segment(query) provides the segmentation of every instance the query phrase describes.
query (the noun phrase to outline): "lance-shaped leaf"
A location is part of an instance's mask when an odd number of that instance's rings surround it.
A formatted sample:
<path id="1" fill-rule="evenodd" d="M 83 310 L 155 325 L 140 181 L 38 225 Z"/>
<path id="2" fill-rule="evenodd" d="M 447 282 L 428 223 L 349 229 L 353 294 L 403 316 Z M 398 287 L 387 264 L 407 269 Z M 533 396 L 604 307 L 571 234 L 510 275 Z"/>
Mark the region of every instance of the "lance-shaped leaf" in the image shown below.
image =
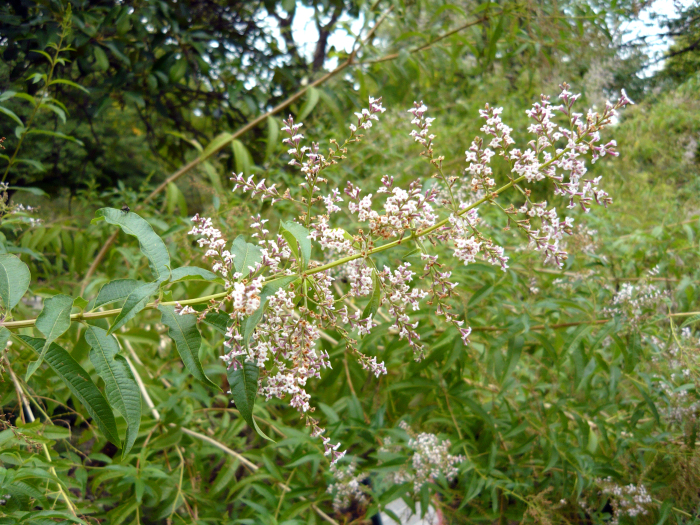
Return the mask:
<path id="1" fill-rule="evenodd" d="M 72 393 L 85 408 L 107 439 L 119 447 L 121 446 L 114 416 L 107 401 L 87 373 L 73 357 L 64 349 L 55 343 L 52 343 L 46 352 L 44 359 L 59 376 Z M 22 335 L 18 338 L 26 343 L 39 355 L 44 345 L 44 339 Z"/>
<path id="2" fill-rule="evenodd" d="M 27 265 L 21 261 L 18 257 L 8 254 L 2 254 L 0 257 L 0 296 L 7 311 L 8 312 L 14 308 L 19 302 L 27 290 L 29 286 L 31 276 Z"/>
<path id="3" fill-rule="evenodd" d="M 6 328 L 4 327 L 0 327 L 0 351 L 4 350 L 11 336 L 11 332 Z"/>
<path id="4" fill-rule="evenodd" d="M 280 224 L 280 232 L 287 241 L 296 257 L 302 256 L 300 262 L 305 269 L 308 265 L 311 257 L 311 250 L 312 246 L 309 237 L 310 232 L 305 227 L 298 223 L 291 221 L 287 221 Z M 299 249 L 297 249 L 297 241 L 299 245 Z"/>
<path id="5" fill-rule="evenodd" d="M 211 271 L 202 268 L 191 266 L 174 268 L 171 273 L 170 283 L 184 281 L 197 280 L 201 281 L 201 280 L 223 284 L 223 279 Z"/>
<path id="6" fill-rule="evenodd" d="M 168 333 L 175 343 L 178 352 L 183 362 L 187 368 L 195 378 L 216 389 L 220 390 L 218 386 L 205 376 L 199 357 L 199 351 L 201 344 L 201 336 L 196 324 L 196 318 L 193 314 L 180 315 L 176 313 L 173 306 L 165 305 L 159 305 L 158 308 L 162 313 L 161 322 L 170 328 Z"/>
<path id="7" fill-rule="evenodd" d="M 38 330 L 46 339 L 43 347 L 37 360 L 30 363 L 26 372 L 25 381 L 28 381 L 42 363 L 45 354 L 51 343 L 69 329 L 71 323 L 70 314 L 73 304 L 73 299 L 66 295 L 60 294 L 45 300 L 43 309 L 36 320 L 35 325 Z"/>
<path id="8" fill-rule="evenodd" d="M 93 310 L 110 303 L 125 299 L 127 297 L 137 288 L 145 284 L 144 282 L 132 279 L 117 279 L 103 285 L 93 303 L 90 309 Z"/>
<path id="9" fill-rule="evenodd" d="M 170 275 L 170 259 L 168 251 L 163 241 L 154 231 L 150 224 L 138 215 L 132 212 L 126 212 L 112 208 L 103 208 L 96 211 L 96 217 L 92 222 L 94 223 L 105 219 L 108 223 L 120 226 L 124 232 L 137 238 L 140 244 L 140 248 L 143 254 L 148 258 L 150 267 L 156 279 L 167 279 Z"/>
<path id="10" fill-rule="evenodd" d="M 381 300 L 381 285 L 380 285 L 376 270 L 372 271 L 373 288 L 373 292 L 368 303 L 367 304 L 362 313 L 362 319 L 365 319 L 371 315 L 372 316 L 376 313 L 379 307 Z"/>
<path id="11" fill-rule="evenodd" d="M 160 285 L 160 281 L 153 282 L 144 284 L 132 291 L 127 298 L 120 312 L 107 333 L 111 334 L 137 315 L 141 311 L 145 308 L 149 300 L 158 290 Z"/>
<path id="12" fill-rule="evenodd" d="M 286 276 L 269 282 L 262 287 L 260 295 L 260 307 L 251 315 L 245 320 L 243 334 L 244 337 L 243 342 L 246 347 L 255 328 L 261 319 L 264 312 L 264 309 L 268 298 L 277 292 L 279 289 L 284 287 L 298 279 L 298 276 L 291 275 L 293 276 Z"/>
<path id="13" fill-rule="evenodd" d="M 86 341 L 91 346 L 90 359 L 97 372 L 104 381 L 107 398 L 111 406 L 123 416 L 127 423 L 126 438 L 122 452 L 122 457 L 126 456 L 131 449 L 137 437 L 141 418 L 141 397 L 137 383 L 127 361 L 119 352 L 119 346 L 116 339 L 113 335 L 108 335 L 104 329 L 94 326 L 88 326 L 85 335 Z"/>
<path id="14" fill-rule="evenodd" d="M 221 333 L 225 335 L 227 331 L 228 327 L 231 322 L 231 317 L 227 314 L 219 312 L 210 312 L 205 315 L 203 322 Z"/>
<path id="15" fill-rule="evenodd" d="M 260 436 L 270 441 L 274 441 L 265 434 L 258 426 L 253 416 L 253 410 L 258 388 L 258 379 L 259 371 L 258 366 L 254 363 L 245 361 L 242 365 L 237 366 L 235 370 L 233 365 L 227 371 L 227 376 L 234 401 L 241 415 L 251 428 L 254 428 Z"/>
<path id="16" fill-rule="evenodd" d="M 262 258 L 262 252 L 261 248 L 253 244 L 246 242 L 244 235 L 240 235 L 234 240 L 231 251 L 234 256 L 234 264 L 237 272 L 241 273 L 243 277 L 247 277 L 251 271 L 250 268 L 255 266 Z"/>

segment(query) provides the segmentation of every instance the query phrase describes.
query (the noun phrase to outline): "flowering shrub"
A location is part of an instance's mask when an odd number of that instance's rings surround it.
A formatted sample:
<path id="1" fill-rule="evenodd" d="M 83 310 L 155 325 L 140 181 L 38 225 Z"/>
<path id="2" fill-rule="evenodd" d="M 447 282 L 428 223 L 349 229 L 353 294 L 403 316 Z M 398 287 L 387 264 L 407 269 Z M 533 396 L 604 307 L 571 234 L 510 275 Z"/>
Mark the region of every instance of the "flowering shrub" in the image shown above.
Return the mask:
<path id="1" fill-rule="evenodd" d="M 571 209 L 577 202 L 586 212 L 593 201 L 606 206 L 612 199 L 598 187 L 601 179 L 587 180 L 584 155 L 591 152 L 593 162 L 605 154 L 616 155 L 614 140 L 600 146 L 600 133 L 629 101 L 624 92 L 616 104 L 607 103 L 602 115 L 590 110 L 584 119 L 572 109 L 580 95 L 573 95 L 564 83 L 556 108 L 544 94 L 527 114 L 534 122 L 527 130 L 536 136 L 524 151 L 512 147 L 511 129 L 500 120 L 501 109 L 488 106 L 479 115 L 487 121 L 480 131 L 493 137 L 484 149 L 484 139 L 478 136 L 465 154 L 471 181 L 443 175 L 441 157 L 434 157 L 434 135 L 428 131 L 434 119 L 425 116 L 427 108 L 421 101 L 409 110 L 415 129 L 409 134 L 423 147 L 422 153 L 436 170 L 437 183 L 422 192 L 423 181 L 413 181 L 406 190 L 395 186 L 393 177 L 384 175 L 376 194 L 387 194 L 381 212 L 374 209 L 373 193 L 362 195 L 362 190 L 349 182 L 344 190 L 348 214 L 363 226 L 355 235 L 329 224 L 345 199 L 336 187 L 324 196 L 322 171 L 344 160 L 350 145 L 363 140 L 357 129 L 368 130 L 385 110 L 380 99 L 369 98 L 369 108 L 356 113 L 357 123 L 349 125 L 350 135 L 341 145 L 334 139 L 326 157 L 317 143 L 303 145 L 302 125 L 289 117 L 283 128 L 291 166 L 299 167 L 304 179 L 297 190 L 280 193 L 275 186 L 238 175 L 234 177 L 235 187 L 263 200 L 287 201 L 299 207 L 297 220 L 282 222 L 278 235 L 272 235 L 258 215 L 251 224 L 258 246 L 238 238 L 231 251 L 224 248 L 228 243 L 210 219 L 194 216 L 191 234 L 200 236 L 199 245 L 209 247 L 205 255 L 213 260 L 212 269 L 224 278 L 227 296 L 207 307 L 198 317 L 203 321 L 208 313 L 231 311 L 224 356 L 234 387 L 246 374 L 263 386 L 258 387 L 267 399 L 289 397 L 289 404 L 303 415 L 315 438 L 326 432 L 312 414 L 306 383 L 332 365 L 327 353 L 316 348 L 322 329 L 339 333 L 364 369 L 378 376 L 387 373 L 385 364 L 358 351 L 354 337 L 368 336 L 378 323 L 372 318 L 380 307 L 385 306 L 400 340 L 406 338 L 418 361 L 424 357 L 424 346 L 409 313 L 418 310 L 424 299 L 459 330 L 466 345 L 471 329 L 449 312 L 449 301 L 458 284 L 427 247 L 437 241 L 454 245 L 454 257 L 466 264 L 475 262 L 477 255 L 505 271 L 508 267 L 504 249 L 486 235 L 477 208 L 486 203 L 499 206 L 525 234 L 533 247 L 561 266 L 568 255 L 558 244 L 566 233 L 572 234 L 572 218 L 560 221 L 555 208 L 547 209 L 547 202 L 531 202 L 530 192 L 519 185 L 548 179 L 555 183 L 555 194 L 566 195 Z M 429 279 L 429 287 L 410 286 L 416 275 L 407 261 L 394 268 L 378 266 L 372 255 L 403 244 L 415 247 L 424 265 L 420 279 Z M 496 191 L 490 163 L 496 154 L 512 165 L 509 180 Z M 525 203 L 517 209 L 498 205 L 498 195 L 513 187 L 523 192 Z M 333 287 L 335 269 L 348 264 L 346 288 L 335 293 Z M 345 454 L 328 437 L 322 437 L 326 455 L 335 463 Z M 349 312 L 346 300 L 372 295 L 364 311 Z M 327 253 L 320 263 L 312 259 L 312 239 Z M 466 184 L 471 190 L 463 201 L 455 198 L 453 193 Z M 566 117 L 566 128 L 553 122 L 557 110 Z M 533 230 L 529 219 L 538 217 L 541 229 Z M 441 219 L 433 206 L 439 206 L 447 216 Z M 178 307 L 181 316 L 193 311 Z M 322 202 L 326 211 L 316 211 Z M 263 309 L 267 317 L 261 322 Z"/>
<path id="2" fill-rule="evenodd" d="M 596 225 L 592 208 L 612 203 L 600 176 L 589 177 L 590 162 L 617 155 L 615 142 L 603 140 L 602 134 L 630 101 L 624 94 L 598 112 L 577 113 L 573 107 L 579 98 L 564 84 L 555 102 L 543 95 L 528 112 L 530 141 L 518 145 L 517 133 L 502 121 L 503 109 L 487 105 L 480 113 L 481 133 L 466 150 L 464 175 L 454 175 L 438 150 L 439 141 L 423 101 L 408 110 L 412 131 L 407 132 L 417 155 L 425 158 L 431 175 L 402 183 L 398 173 L 373 176 L 371 188 L 348 180 L 338 185 L 335 170 L 365 146 L 386 112 L 381 99 L 369 98 L 369 106 L 356 114 L 345 140 L 306 144 L 301 124 L 290 116 L 283 124 L 285 152 L 298 179 L 283 189 L 279 180 L 234 174 L 234 191 L 262 203 L 248 223 L 249 235 L 230 236 L 222 218 L 197 213 L 186 228 L 189 236 L 170 241 L 137 213 L 106 207 L 97 211 L 95 230 L 104 222 L 136 238 L 153 278 L 145 282 L 137 262 L 125 278 L 96 282 L 83 297 L 44 293 L 41 312 L 33 318 L 30 301 L 22 299 L 30 284 L 30 267 L 14 255 L 0 254 L 0 294 L 6 311 L 0 335 L 4 347 L 12 336 L 27 365 L 24 377 L 10 376 L 28 422 L 8 426 L 5 436 L 22 449 L 22 462 L 42 461 L 42 467 L 65 469 L 49 479 L 71 514 L 78 516 L 66 486 L 85 497 L 116 476 L 129 485 L 118 505 L 110 492 L 93 505 L 125 519 L 142 507 L 154 509 L 148 519 L 154 522 L 187 513 L 193 521 L 227 491 L 237 497 L 224 512 L 251 520 L 252 490 L 266 498 L 273 524 L 283 511 L 292 520 L 297 505 L 332 523 L 378 512 L 397 496 L 420 500 L 423 510 L 435 505 L 458 521 L 467 512 L 503 517 L 520 504 L 518 516 L 601 517 L 607 504 L 617 519 L 658 511 L 646 485 L 632 478 L 622 484 L 607 478 L 612 457 L 626 452 L 638 432 L 661 449 L 665 445 L 649 424 L 660 418 L 654 401 L 668 400 L 670 424 L 696 423 L 696 405 L 683 367 L 672 362 L 673 376 L 660 366 L 652 376 L 630 376 L 646 351 L 688 358 L 692 331 L 664 350 L 653 324 L 675 299 L 656 285 L 661 269 L 634 282 L 609 285 L 591 267 L 577 273 L 567 269 L 577 245 L 590 254 Z M 60 377 L 66 395 L 78 400 L 101 440 L 94 450 L 74 452 L 69 437 L 65 463 L 55 462 L 39 432 L 62 432 L 36 419 L 29 385 Z M 185 438 L 230 458 L 203 468 L 179 442 Z M 167 357 L 168 337 L 181 359 L 184 371 L 162 373 L 148 361 Z M 201 425 L 221 420 L 224 437 L 189 428 L 195 419 Z M 19 512 L 40 498 L 22 500 L 8 490 L 7 504 Z M 168 472 L 148 467 L 160 446 L 165 450 Z M 327 488 L 312 494 L 318 471 L 328 469 Z M 392 405 L 397 398 L 404 407 L 420 406 L 407 420 Z M 536 196 L 547 184 L 562 206 Z M 537 264 L 521 246 L 509 247 L 516 235 L 538 256 Z M 275 461 L 261 440 L 279 439 Z M 348 391 L 338 403 L 331 397 L 343 380 Z M 335 519 L 319 507 L 323 498 L 331 498 Z M 181 263 L 204 256 L 208 269 Z M 587 226 L 577 230 L 574 218 L 587 213 Z M 556 492 L 556 507 L 545 503 L 544 495 Z M 586 311 L 583 319 L 568 320 L 577 309 Z M 70 336 L 76 338 L 71 353 L 63 347 Z M 8 477 L 1 487 L 23 487 Z M 629 376 L 631 384 L 621 393 L 618 385 Z M 486 323 L 496 311 L 499 325 Z M 629 455 L 646 460 L 636 447 Z M 224 368 L 228 384 L 216 376 Z M 35 456 L 39 445 L 47 461 Z M 273 486 L 281 499 L 269 498 Z M 582 308 L 583 297 L 595 307 Z"/>

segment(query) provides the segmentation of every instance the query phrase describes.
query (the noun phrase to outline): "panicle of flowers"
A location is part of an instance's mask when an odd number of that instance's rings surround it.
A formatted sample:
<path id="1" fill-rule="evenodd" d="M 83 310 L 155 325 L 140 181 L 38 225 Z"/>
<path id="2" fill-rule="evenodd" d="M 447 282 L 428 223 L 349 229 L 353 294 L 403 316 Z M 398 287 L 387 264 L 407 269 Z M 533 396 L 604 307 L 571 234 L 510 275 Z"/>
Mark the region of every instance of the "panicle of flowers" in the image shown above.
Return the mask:
<path id="1" fill-rule="evenodd" d="M 246 179 L 242 172 L 238 174 L 234 173 L 230 180 L 234 182 L 233 192 L 236 192 L 240 187 L 244 193 L 250 191 L 252 198 L 259 196 L 262 202 L 266 199 L 271 199 L 271 203 L 274 204 L 280 200 L 289 198 L 288 194 L 281 196 L 276 188 L 276 183 L 269 186 L 265 184 L 265 179 L 255 182 L 252 174 Z"/>
<path id="2" fill-rule="evenodd" d="M 327 493 L 333 494 L 333 508 L 337 512 L 348 509 L 353 503 L 364 509 L 369 503 L 369 499 L 363 482 L 367 479 L 367 475 L 362 473 L 356 474 L 356 465 L 354 462 L 344 467 L 340 467 L 334 464 L 329 468 L 334 480 L 327 488 Z"/>
<path id="3" fill-rule="evenodd" d="M 223 237 L 221 231 L 213 226 L 211 218 L 200 217 L 197 213 L 192 219 L 193 226 L 188 234 L 191 235 L 201 236 L 196 240 L 200 247 L 207 247 L 205 257 L 215 260 L 212 268 L 215 273 L 218 273 L 226 280 L 227 288 L 231 286 L 232 280 L 236 278 L 233 263 L 234 256 L 230 251 L 225 249 L 227 241 Z"/>
<path id="4" fill-rule="evenodd" d="M 647 515 L 651 509 L 653 504 L 652 498 L 643 484 L 636 484 L 620 485 L 612 481 L 611 476 L 604 479 L 597 479 L 596 482 L 601 488 L 601 494 L 610 496 L 610 503 L 613 510 L 612 515 L 611 525 L 619 525 L 620 518 L 627 517 L 633 517 Z"/>
<path id="5" fill-rule="evenodd" d="M 409 305 L 413 311 L 419 310 L 419 302 L 428 295 L 427 291 L 417 288 L 410 288 L 408 283 L 412 281 L 415 274 L 410 268 L 410 262 L 405 262 L 392 272 L 386 265 L 383 271 L 378 274 L 380 280 L 385 291 L 384 299 L 388 305 L 388 311 L 395 323 L 389 328 L 398 331 L 399 339 L 406 338 L 414 353 L 414 358 L 419 362 L 424 356 L 424 346 L 420 341 L 420 336 L 416 330 L 418 322 L 412 323 L 407 311 Z"/>
<path id="6" fill-rule="evenodd" d="M 412 451 L 411 462 L 395 472 L 389 474 L 390 481 L 396 484 L 409 482 L 413 483 L 414 493 L 417 494 L 425 483 L 433 482 L 442 476 L 448 481 L 452 481 L 459 472 L 458 465 L 466 459 L 462 455 L 450 455 L 451 444 L 449 440 L 442 440 L 434 434 L 428 433 L 422 433 L 416 434 L 404 420 L 398 426 L 409 434 L 410 438 L 406 447 Z M 387 439 L 379 452 L 398 452 L 402 447 L 393 444 Z"/>
<path id="7" fill-rule="evenodd" d="M 700 402 L 692 391 L 697 391 L 698 385 L 696 371 L 700 365 L 700 341 L 692 335 L 691 327 L 683 327 L 680 334 L 672 333 L 673 337 L 666 351 L 652 359 L 663 373 L 657 376 L 660 387 L 665 396 L 667 405 L 666 417 L 670 423 L 678 425 L 682 428 L 695 423 L 700 415 Z M 652 342 L 657 348 L 663 344 L 652 336 Z M 692 390 L 687 389 L 689 385 L 695 386 Z"/>
<path id="8" fill-rule="evenodd" d="M 627 320 L 635 326 L 654 313 L 656 309 L 660 306 L 664 299 L 668 297 L 668 292 L 659 288 L 650 281 L 654 276 L 658 275 L 658 268 L 654 268 L 647 273 L 637 284 L 627 283 L 622 283 L 619 290 L 614 292 L 612 300 L 612 306 L 603 309 L 603 313 L 611 317 L 617 315 L 621 316 Z"/>

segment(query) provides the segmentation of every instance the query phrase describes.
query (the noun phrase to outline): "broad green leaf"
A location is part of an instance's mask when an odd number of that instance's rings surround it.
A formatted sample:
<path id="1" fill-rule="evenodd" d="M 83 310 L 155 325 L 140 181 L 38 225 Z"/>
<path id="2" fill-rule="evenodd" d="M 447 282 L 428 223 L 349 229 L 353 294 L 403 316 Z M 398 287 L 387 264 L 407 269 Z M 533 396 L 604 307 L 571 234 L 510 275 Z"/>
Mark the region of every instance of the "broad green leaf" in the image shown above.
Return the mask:
<path id="1" fill-rule="evenodd" d="M 171 275 L 170 283 L 180 282 L 182 281 L 201 280 L 223 284 L 223 279 L 211 271 L 202 268 L 191 266 L 186 266 L 173 269 Z"/>
<path id="2" fill-rule="evenodd" d="M 269 160 L 278 147 L 278 140 L 279 136 L 280 126 L 279 122 L 273 116 L 267 116 L 267 124 L 268 130 L 265 154 L 265 159 Z"/>
<path id="3" fill-rule="evenodd" d="M 35 326 L 46 339 L 43 347 L 37 360 L 30 363 L 26 372 L 25 381 L 28 381 L 42 363 L 45 354 L 51 343 L 52 343 L 69 328 L 71 323 L 70 314 L 73 304 L 73 299 L 66 295 L 60 294 L 45 300 L 43 309 L 36 320 Z"/>
<path id="4" fill-rule="evenodd" d="M 89 414 L 98 425 L 103 434 L 113 443 L 120 447 L 121 445 L 114 416 L 108 403 L 97 387 L 92 381 L 87 373 L 67 351 L 55 343 L 52 343 L 47 350 L 44 359 L 59 376 L 73 394 L 87 410 Z M 26 343 L 39 355 L 44 345 L 43 339 L 20 335 L 19 339 Z"/>
<path id="5" fill-rule="evenodd" d="M 232 140 L 233 136 L 227 132 L 223 132 L 213 139 L 206 147 L 200 156 L 201 159 L 205 159 L 209 157 L 221 149 Z"/>
<path id="6" fill-rule="evenodd" d="M 381 300 L 381 285 L 380 285 L 376 270 L 373 270 L 372 273 L 373 287 L 373 291 L 369 301 L 363 311 L 362 315 L 362 319 L 365 319 L 371 315 L 373 316 L 377 311 L 379 307 Z"/>
<path id="7" fill-rule="evenodd" d="M 250 273 L 250 268 L 255 266 L 262 258 L 262 251 L 260 247 L 245 241 L 244 235 L 240 235 L 234 240 L 231 251 L 234 256 L 234 264 L 237 272 L 241 273 L 246 278 Z"/>
<path id="8" fill-rule="evenodd" d="M 227 331 L 228 327 L 231 322 L 231 317 L 227 314 L 219 312 L 208 312 L 203 320 L 204 323 L 210 326 L 221 333 L 225 335 Z"/>
<path id="9" fill-rule="evenodd" d="M 312 111 L 317 104 L 320 98 L 319 90 L 314 87 L 310 86 L 307 91 L 307 94 L 305 102 L 302 107 L 297 118 L 298 120 L 302 120 L 306 118 Z"/>
<path id="10" fill-rule="evenodd" d="M 122 457 L 126 456 L 131 449 L 138 435 L 141 416 L 141 399 L 139 388 L 127 361 L 119 352 L 119 345 L 114 336 L 108 334 L 104 329 L 94 326 L 88 326 L 85 335 L 86 341 L 91 346 L 90 359 L 97 372 L 104 381 L 107 398 L 111 406 L 123 416 L 127 423 L 126 438 L 122 452 Z"/>
<path id="11" fill-rule="evenodd" d="M 248 150 L 242 142 L 238 140 L 232 140 L 232 148 L 234 157 L 236 173 L 242 173 L 246 176 L 252 175 L 252 169 L 253 163 L 252 158 Z"/>
<path id="12" fill-rule="evenodd" d="M 137 238 L 139 242 L 142 253 L 148 258 L 150 267 L 156 279 L 164 279 L 169 277 L 170 273 L 170 257 L 166 246 L 162 239 L 156 234 L 150 224 L 138 215 L 132 212 L 126 212 L 112 208 L 103 208 L 96 211 L 96 218 L 92 221 L 93 223 L 103 219 L 109 223 L 120 226 L 124 232 Z"/>
<path id="13" fill-rule="evenodd" d="M 147 283 L 133 290 L 126 299 L 121 311 L 116 318 L 107 333 L 111 334 L 137 315 L 141 311 L 145 308 L 149 300 L 154 294 L 158 292 L 161 282 L 156 280 L 155 282 Z"/>
<path id="14" fill-rule="evenodd" d="M 251 428 L 254 428 L 260 436 L 270 441 L 274 441 L 266 435 L 258 426 L 253 416 L 253 410 L 258 388 L 258 379 L 259 371 L 258 367 L 255 363 L 244 361 L 241 366 L 237 366 L 235 370 L 233 365 L 227 371 L 227 376 L 234 401 L 241 415 Z"/>
<path id="15" fill-rule="evenodd" d="M 18 257 L 8 254 L 0 254 L 0 296 L 8 313 L 18 304 L 22 297 L 26 292 L 29 286 L 31 276 L 27 265 L 21 261 Z"/>
<path id="16" fill-rule="evenodd" d="M 255 328 L 261 319 L 263 314 L 266 303 L 268 298 L 276 293 L 280 289 L 298 279 L 298 276 L 286 276 L 265 284 L 261 289 L 260 300 L 260 307 L 251 315 L 245 320 L 243 332 L 244 337 L 243 341 L 246 347 Z"/>
<path id="17" fill-rule="evenodd" d="M 280 224 L 281 233 L 287 241 L 297 257 L 301 254 L 301 263 L 303 268 L 307 268 L 311 257 L 311 241 L 308 237 L 310 232 L 305 227 L 298 223 L 291 221 L 287 221 Z M 296 241 L 299 245 L 299 249 L 296 248 Z"/>
<path id="18" fill-rule="evenodd" d="M 102 71 L 106 71 L 109 67 L 109 62 L 108 58 L 106 54 L 102 48 L 98 46 L 93 46 L 93 51 L 95 58 L 95 63 L 98 70 Z"/>
<path id="19" fill-rule="evenodd" d="M 190 314 L 182 315 L 176 314 L 173 306 L 163 305 L 159 305 L 158 309 L 162 314 L 161 320 L 164 325 L 168 326 L 169 330 L 168 334 L 172 338 L 176 345 L 177 350 L 183 362 L 192 375 L 200 381 L 220 391 L 218 386 L 214 383 L 204 374 L 202 366 L 199 360 L 199 351 L 201 344 L 201 336 L 196 324 L 196 316 Z"/>
<path id="20" fill-rule="evenodd" d="M 94 301 L 94 305 L 91 305 L 91 310 L 94 310 L 106 304 L 124 299 L 130 295 L 135 289 L 146 284 L 146 283 L 132 279 L 117 279 L 103 285 Z"/>
<path id="21" fill-rule="evenodd" d="M 0 327 L 0 351 L 4 350 L 12 334 L 11 333 L 8 329 L 4 327 Z"/>

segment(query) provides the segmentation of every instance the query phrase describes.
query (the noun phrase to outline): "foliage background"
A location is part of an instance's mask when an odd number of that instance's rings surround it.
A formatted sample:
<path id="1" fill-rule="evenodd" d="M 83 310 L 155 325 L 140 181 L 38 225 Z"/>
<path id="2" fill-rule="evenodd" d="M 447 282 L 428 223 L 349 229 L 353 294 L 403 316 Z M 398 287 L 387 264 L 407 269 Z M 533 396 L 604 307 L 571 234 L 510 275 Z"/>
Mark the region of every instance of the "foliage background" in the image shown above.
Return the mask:
<path id="1" fill-rule="evenodd" d="M 475 329 L 470 347 L 464 347 L 456 331 L 442 325 L 428 309 L 419 313 L 421 338 L 431 343 L 428 358 L 416 364 L 406 344 L 388 331 L 388 322 L 362 341 L 362 350 L 385 360 L 389 374 L 375 380 L 328 333 L 323 343 L 335 367 L 313 386 L 313 402 L 333 439 L 341 441 L 367 479 L 370 506 L 334 510 L 326 487 L 333 481 L 321 448 L 283 402 L 259 402 L 255 417 L 276 443 L 265 442 L 245 424 L 228 397 L 195 380 L 181 364 L 158 314 L 149 310 L 115 335 L 153 402 L 144 402 L 138 441 L 126 458 L 98 431 L 85 410 L 49 367 L 40 368 L 24 386 L 37 420 L 30 424 L 9 370 L 21 380 L 34 354 L 16 341 L 6 349 L 0 398 L 8 428 L 0 433 L 0 484 L 11 496 L 0 509 L 6 523 L 72 520 L 64 500 L 67 493 L 84 521 L 94 523 L 359 523 L 396 498 L 440 508 L 447 523 L 496 522 L 609 523 L 613 500 L 602 491 L 601 479 L 646 486 L 654 500 L 642 523 L 690 523 L 698 521 L 700 475 L 697 442 L 698 316 L 668 317 L 698 311 L 700 79 L 697 70 L 697 5 L 668 23 L 674 54 L 654 76 L 645 75 L 646 47 L 621 45 L 624 23 L 648 6 L 632 2 L 380 2 L 373 4 L 327 0 L 295 2 L 72 2 L 71 47 L 55 75 L 83 86 L 87 92 L 59 83 L 49 93 L 65 106 L 65 120 L 54 110 L 39 112 L 34 127 L 73 136 L 80 143 L 40 134 L 28 135 L 20 156 L 41 163 L 12 165 L 10 201 L 39 206 L 40 225 L 4 220 L 2 246 L 28 264 L 33 278 L 29 296 L 15 309 L 15 319 L 36 318 L 45 299 L 59 293 L 93 299 L 102 285 L 116 278 L 142 279 L 148 267 L 133 239 L 122 234 L 88 281 L 84 276 L 115 227 L 89 223 L 98 207 L 128 205 L 140 211 L 166 243 L 175 266 L 204 265 L 201 249 L 187 236 L 189 217 L 196 212 L 212 217 L 229 240 L 246 231 L 246 218 L 259 212 L 275 227 L 281 218 L 269 208 L 230 192 L 229 172 L 257 174 L 283 186 L 298 184 L 276 132 L 279 114 L 197 165 L 151 201 L 144 202 L 155 186 L 182 165 L 197 158 L 224 133 L 232 133 L 322 74 L 326 57 L 348 58 L 321 37 L 358 16 L 368 27 L 386 15 L 356 64 L 311 91 L 284 110 L 304 120 L 307 136 L 322 142 L 343 136 L 349 117 L 370 96 L 383 96 L 387 111 L 366 140 L 329 174 L 339 188 L 348 180 L 373 190 L 386 172 L 402 183 L 432 174 L 410 137 L 406 109 L 421 98 L 430 107 L 439 151 L 452 174 L 463 173 L 463 153 L 480 126 L 476 114 L 486 101 L 504 107 L 503 119 L 525 138 L 525 111 L 541 92 L 554 94 L 561 80 L 569 81 L 588 103 L 598 105 L 623 86 L 637 103 L 608 134 L 620 144 L 620 158 L 592 166 L 594 175 L 603 175 L 616 204 L 589 216 L 574 211 L 575 218 L 597 234 L 572 237 L 572 255 L 563 270 L 543 266 L 493 209 L 481 212 L 513 259 L 506 274 L 483 263 L 454 268 L 462 298 L 456 307 Z M 30 75 L 46 70 L 46 61 L 36 51 L 57 40 L 68 3 L 14 1 L 0 8 L 1 91 L 38 94 Z M 397 424 L 404 419 L 418 432 L 433 432 L 450 441 L 453 453 L 466 456 L 455 481 L 438 480 L 414 495 L 410 484 L 392 485 L 386 475 L 411 461 L 410 449 L 394 454 L 379 451 L 388 438 L 404 445 L 409 437 Z M 640 285 L 648 281 L 667 294 L 637 319 L 604 315 L 624 283 Z M 284 27 L 303 7 L 316 9 L 321 36 L 312 56 L 299 54 Z M 205 373 L 226 392 L 225 370 L 219 359 L 224 336 L 204 325 L 200 357 Z M 57 341 L 103 386 L 88 357 L 85 326 L 76 323 Z M 172 287 L 173 298 L 200 297 L 220 290 L 213 283 L 187 282 Z M 15 96 L 1 103 L 26 123 L 32 107 Z M 12 119 L 1 115 L 6 152 L 18 142 Z M 410 52 L 473 20 L 483 20 L 417 52 Z M 678 346 L 687 375 L 671 369 Z M 401 252 L 387 255 L 387 263 L 401 261 Z M 672 415 L 679 406 L 687 411 L 680 421 Z M 30 185 L 47 193 L 16 190 Z M 281 24 L 280 44 L 272 24 Z M 552 188 L 537 188 L 546 199 Z M 48 458 L 36 445 L 47 444 Z"/>

